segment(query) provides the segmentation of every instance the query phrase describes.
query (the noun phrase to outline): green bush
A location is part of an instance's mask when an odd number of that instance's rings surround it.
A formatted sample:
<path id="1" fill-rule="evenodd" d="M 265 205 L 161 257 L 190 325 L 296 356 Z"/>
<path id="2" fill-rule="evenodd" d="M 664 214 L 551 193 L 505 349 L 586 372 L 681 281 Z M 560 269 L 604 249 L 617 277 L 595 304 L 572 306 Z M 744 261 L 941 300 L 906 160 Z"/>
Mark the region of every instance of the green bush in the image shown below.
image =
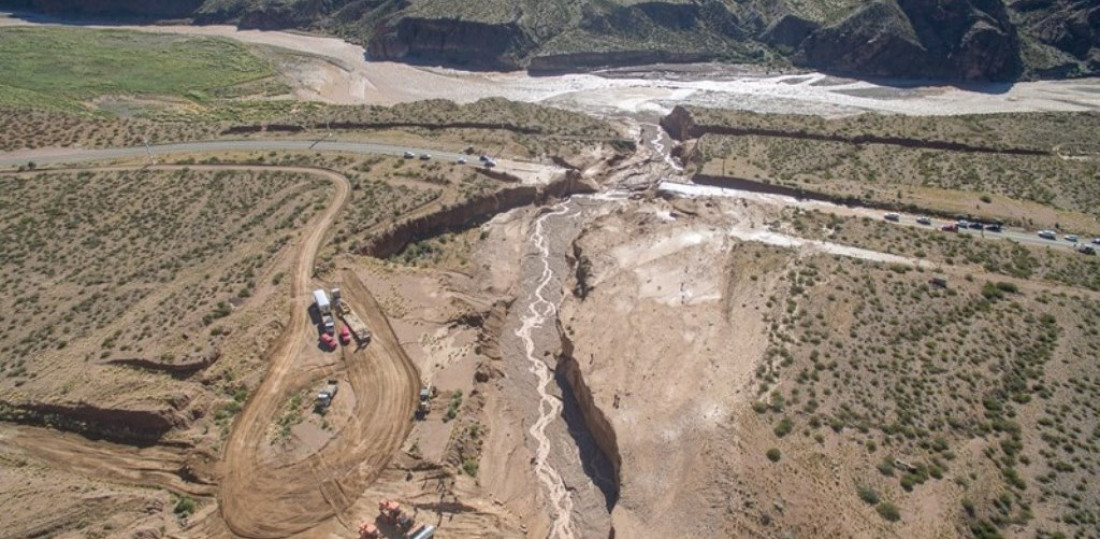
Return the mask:
<path id="1" fill-rule="evenodd" d="M 194 513 L 196 506 L 196 502 L 191 497 L 184 495 L 177 499 L 177 501 L 174 507 L 174 513 L 180 516 L 186 517 Z"/>
<path id="2" fill-rule="evenodd" d="M 793 422 L 787 417 L 783 417 L 780 421 L 776 426 L 773 431 L 776 436 L 781 438 L 785 436 L 791 432 L 793 428 Z"/>
<path id="3" fill-rule="evenodd" d="M 876 506 L 876 510 L 881 517 L 888 521 L 893 522 L 900 520 L 900 512 L 896 506 L 889 502 L 883 501 Z"/>
<path id="4" fill-rule="evenodd" d="M 861 500 L 870 505 L 877 505 L 880 501 L 879 495 L 873 488 L 866 486 L 862 486 L 858 488 L 858 493 Z"/>
<path id="5" fill-rule="evenodd" d="M 769 460 L 773 462 L 778 462 L 781 458 L 781 453 L 779 449 L 775 448 L 770 448 L 772 449 L 767 450 L 766 455 Z"/>

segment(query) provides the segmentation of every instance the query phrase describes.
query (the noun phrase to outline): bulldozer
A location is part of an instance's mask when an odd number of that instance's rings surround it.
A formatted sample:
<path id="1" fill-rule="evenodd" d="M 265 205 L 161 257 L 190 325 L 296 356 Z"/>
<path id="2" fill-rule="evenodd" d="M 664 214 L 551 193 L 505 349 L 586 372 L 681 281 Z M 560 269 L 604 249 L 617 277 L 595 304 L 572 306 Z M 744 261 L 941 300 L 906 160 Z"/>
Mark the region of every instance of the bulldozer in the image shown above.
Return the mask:
<path id="1" fill-rule="evenodd" d="M 411 529 L 414 524 L 414 520 L 402 510 L 399 504 L 395 501 L 383 499 L 379 503 L 379 511 L 382 521 L 386 524 L 395 528 L 403 533 Z"/>
<path id="2" fill-rule="evenodd" d="M 381 537 L 379 530 L 373 523 L 365 522 L 359 527 L 359 539 L 380 539 Z"/>

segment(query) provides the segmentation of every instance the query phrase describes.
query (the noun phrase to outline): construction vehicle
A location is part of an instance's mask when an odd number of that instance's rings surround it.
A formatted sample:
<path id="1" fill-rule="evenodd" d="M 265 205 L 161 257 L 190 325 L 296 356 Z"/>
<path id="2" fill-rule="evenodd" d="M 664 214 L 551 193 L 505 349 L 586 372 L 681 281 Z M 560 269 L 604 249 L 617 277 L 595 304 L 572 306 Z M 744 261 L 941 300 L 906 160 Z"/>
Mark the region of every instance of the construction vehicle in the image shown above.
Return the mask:
<path id="1" fill-rule="evenodd" d="M 416 414 L 418 419 L 423 419 L 430 413 L 431 407 L 430 400 L 433 395 L 434 397 L 434 388 L 429 384 L 425 384 L 420 391 L 418 405 Z"/>
<path id="2" fill-rule="evenodd" d="M 359 527 L 359 539 L 380 539 L 381 537 L 379 530 L 373 523 L 365 522 Z"/>
<path id="3" fill-rule="evenodd" d="M 320 412 L 326 410 L 331 404 L 338 391 L 338 383 L 336 379 L 329 379 L 322 391 L 318 393 L 315 406 L 315 409 Z"/>
<path id="4" fill-rule="evenodd" d="M 350 330 L 351 335 L 359 345 L 363 345 L 369 342 L 371 338 L 371 333 L 368 327 L 342 298 L 341 292 L 339 288 L 333 288 L 331 292 L 336 313 L 338 314 L 343 321 L 347 330 Z M 342 331 L 341 338 L 345 345 L 351 342 L 344 339 Z"/>
<path id="5" fill-rule="evenodd" d="M 411 531 L 405 536 L 409 539 L 430 539 L 434 537 L 434 533 L 436 529 L 434 525 L 428 524 L 422 524 Z"/>
<path id="6" fill-rule="evenodd" d="M 399 504 L 395 501 L 383 499 L 379 503 L 379 511 L 382 522 L 394 528 L 403 533 L 408 531 L 414 526 L 414 520 L 402 510 Z"/>
<path id="7" fill-rule="evenodd" d="M 335 324 L 330 303 L 328 297 L 323 289 L 318 289 L 313 292 L 314 301 L 320 317 L 324 333 L 334 334 L 335 330 Z"/>

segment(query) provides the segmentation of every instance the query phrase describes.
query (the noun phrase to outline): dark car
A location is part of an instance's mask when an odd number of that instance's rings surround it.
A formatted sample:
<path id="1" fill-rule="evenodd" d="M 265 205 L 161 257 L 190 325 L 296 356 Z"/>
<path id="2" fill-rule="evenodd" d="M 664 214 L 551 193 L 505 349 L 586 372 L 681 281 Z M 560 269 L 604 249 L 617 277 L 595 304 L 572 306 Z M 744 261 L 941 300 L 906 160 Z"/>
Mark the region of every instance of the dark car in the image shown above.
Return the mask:
<path id="1" fill-rule="evenodd" d="M 990 224 L 985 226 L 985 230 L 998 233 L 1002 232 L 1002 225 L 1000 224 Z"/>
<path id="2" fill-rule="evenodd" d="M 984 224 L 980 222 L 970 222 L 969 224 L 969 228 L 971 229 L 978 230 L 982 230 L 984 226 Z"/>

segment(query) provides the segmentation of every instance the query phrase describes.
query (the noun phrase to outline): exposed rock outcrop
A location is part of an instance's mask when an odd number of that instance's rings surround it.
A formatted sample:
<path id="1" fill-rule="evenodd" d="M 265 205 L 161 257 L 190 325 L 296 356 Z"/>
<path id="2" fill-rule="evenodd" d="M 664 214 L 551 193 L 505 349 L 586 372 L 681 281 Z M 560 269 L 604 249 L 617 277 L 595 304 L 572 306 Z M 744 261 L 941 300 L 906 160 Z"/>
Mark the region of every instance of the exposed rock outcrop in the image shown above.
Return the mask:
<path id="1" fill-rule="evenodd" d="M 190 17 L 204 2 L 204 0 L 28 0 L 8 0 L 0 2 L 0 6 L 38 11 L 52 15 L 69 17 L 80 16 L 169 19 Z"/>
<path id="2" fill-rule="evenodd" d="M 188 419 L 182 412 L 191 402 L 190 396 L 181 396 L 163 406 L 154 408 L 135 408 L 107 407 L 91 403 L 0 402 L 0 419 L 22 424 L 49 426 L 95 438 L 102 438 L 120 443 L 143 444 L 156 442 L 169 431 L 187 425 Z"/>
<path id="3" fill-rule="evenodd" d="M 596 404 L 591 390 L 585 382 L 583 373 L 573 354 L 573 344 L 558 320 L 558 330 L 562 340 L 562 347 L 556 369 L 556 375 L 564 378 L 572 392 L 585 425 L 600 451 L 612 467 L 612 478 L 611 492 L 605 493 L 609 499 L 609 506 L 613 506 L 617 502 L 619 489 L 621 485 L 621 468 L 622 460 L 619 450 L 616 432 L 604 411 Z"/>
<path id="4" fill-rule="evenodd" d="M 461 228 L 476 220 L 531 204 L 538 204 L 555 197 L 562 197 L 570 194 L 595 192 L 596 188 L 574 171 L 569 171 L 560 178 L 544 186 L 522 185 L 504 188 L 492 193 L 470 198 L 452 206 L 446 206 L 436 212 L 398 223 L 384 232 L 367 240 L 357 252 L 361 254 L 382 258 L 398 253 L 411 242 L 440 234 L 445 231 Z"/>
<path id="5" fill-rule="evenodd" d="M 1088 75 L 1100 71 L 1100 5 L 1094 0 L 879 0 L 851 4 L 850 12 L 836 12 L 837 6 L 794 5 L 772 0 L 698 0 L 691 2 L 653 0 L 640 2 L 582 0 L 549 8 L 539 0 L 488 1 L 472 6 L 413 0 L 149 0 L 0 0 L 0 7 L 40 10 L 54 15 L 166 19 L 190 18 L 201 23 L 234 23 L 247 28 L 274 29 L 300 28 L 328 31 L 366 45 L 370 58 L 452 65 L 476 69 L 528 69 L 538 72 L 557 72 L 651 63 L 720 60 L 739 62 L 784 61 L 820 70 L 861 76 L 968 81 L 1007 81 L 1023 77 Z"/>
<path id="6" fill-rule="evenodd" d="M 1019 46 L 1014 29 L 1002 4 L 996 0 L 902 0 L 897 3 L 885 1 L 872 2 L 841 21 L 813 33 L 802 44 L 802 49 L 797 57 L 809 66 L 826 70 L 886 77 L 952 78 L 966 80 L 1009 80 L 1017 77 L 1022 69 Z"/>
<path id="7" fill-rule="evenodd" d="M 683 107 L 677 105 L 671 112 L 660 120 L 661 127 L 675 139 L 680 140 L 696 139 L 707 134 L 745 136 L 759 136 L 837 142 L 851 144 L 879 144 L 915 148 L 976 153 L 994 153 L 1014 155 L 1050 155 L 1050 151 L 1033 148 L 989 147 L 956 142 L 931 140 L 869 134 L 843 135 L 832 133 L 819 133 L 802 130 L 794 130 L 772 129 L 731 125 L 702 125 L 697 123 L 690 111 Z"/>
<path id="8" fill-rule="evenodd" d="M 376 30 L 367 47 L 369 57 L 376 59 L 400 60 L 451 64 L 471 68 L 512 70 L 521 68 L 520 60 L 536 45 L 524 30 L 516 23 L 500 24 L 491 24 L 453 19 L 410 18 L 401 18 L 396 24 L 384 26 Z"/>

